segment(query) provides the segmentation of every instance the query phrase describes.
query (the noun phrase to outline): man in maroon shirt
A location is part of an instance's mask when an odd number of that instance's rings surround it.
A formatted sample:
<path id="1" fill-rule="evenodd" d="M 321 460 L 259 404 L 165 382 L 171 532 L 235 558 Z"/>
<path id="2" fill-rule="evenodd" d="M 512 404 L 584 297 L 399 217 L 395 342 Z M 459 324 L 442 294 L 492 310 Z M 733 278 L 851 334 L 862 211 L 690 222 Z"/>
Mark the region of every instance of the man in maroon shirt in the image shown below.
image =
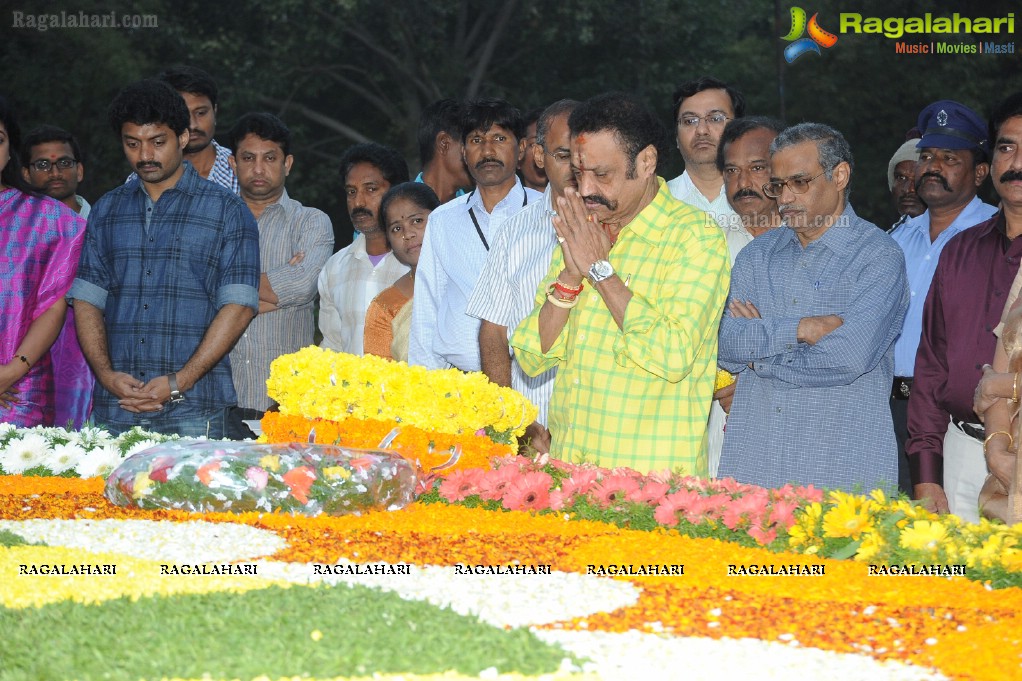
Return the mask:
<path id="1" fill-rule="evenodd" d="M 1022 256 L 1022 239 L 1014 238 L 1022 234 L 1022 194 L 1017 187 L 1022 181 L 1022 163 L 1017 155 L 1011 164 L 998 163 L 993 182 L 1002 200 L 1002 211 L 982 223 L 955 236 L 943 249 L 924 307 L 921 339 L 915 365 L 915 377 L 908 415 L 909 438 L 907 448 L 916 498 L 924 500 L 939 512 L 951 512 L 969 521 L 978 522 L 978 492 L 987 473 L 984 455 L 984 432 L 973 410 L 973 395 L 985 362 L 992 358 L 997 338 L 991 333 L 999 320 Z M 1000 139 L 1006 122 L 1016 123 L 1022 112 L 1016 100 L 1016 111 L 1000 106 L 990 122 L 990 140 L 996 140 L 998 157 L 1012 144 Z"/>

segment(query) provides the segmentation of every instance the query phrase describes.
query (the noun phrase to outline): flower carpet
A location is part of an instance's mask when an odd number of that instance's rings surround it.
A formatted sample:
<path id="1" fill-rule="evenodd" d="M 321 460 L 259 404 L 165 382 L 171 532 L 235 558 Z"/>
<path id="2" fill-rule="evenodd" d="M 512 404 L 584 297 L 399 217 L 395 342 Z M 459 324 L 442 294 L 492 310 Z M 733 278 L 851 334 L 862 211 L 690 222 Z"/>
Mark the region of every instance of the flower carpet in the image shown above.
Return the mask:
<path id="1" fill-rule="evenodd" d="M 1022 591 L 956 576 L 871 574 L 867 562 L 818 557 L 689 536 L 663 526 L 640 530 L 553 513 L 500 510 L 435 500 L 398 511 L 339 517 L 307 517 L 268 513 L 212 514 L 121 508 L 105 500 L 101 478 L 1 476 L 0 485 L 0 679 L 123 679 L 548 678 L 788 678 L 808 674 L 822 678 L 1018 678 L 1022 662 Z"/>

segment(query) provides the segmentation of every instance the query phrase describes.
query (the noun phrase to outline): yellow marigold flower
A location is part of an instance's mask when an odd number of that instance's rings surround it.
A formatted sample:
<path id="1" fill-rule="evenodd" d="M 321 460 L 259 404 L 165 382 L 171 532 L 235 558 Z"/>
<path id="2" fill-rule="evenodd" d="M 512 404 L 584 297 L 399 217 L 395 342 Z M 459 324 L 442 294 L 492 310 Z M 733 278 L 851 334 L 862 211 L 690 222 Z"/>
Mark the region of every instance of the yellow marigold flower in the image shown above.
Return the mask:
<path id="1" fill-rule="evenodd" d="M 902 531 L 900 539 L 901 546 L 908 549 L 937 550 L 948 534 L 946 528 L 940 521 L 916 520 L 911 526 Z"/>
<path id="2" fill-rule="evenodd" d="M 716 375 L 714 387 L 714 392 L 715 392 L 734 383 L 736 379 L 734 375 L 724 369 L 718 368 L 716 372 Z"/>
<path id="3" fill-rule="evenodd" d="M 267 455 L 260 458 L 259 463 L 260 466 L 270 471 L 276 472 L 280 470 L 280 461 L 278 455 Z"/>
<path id="4" fill-rule="evenodd" d="M 341 466 L 333 466 L 329 467 L 323 467 L 322 472 L 326 477 L 335 478 L 340 478 L 349 479 L 351 474 L 349 470 Z"/>

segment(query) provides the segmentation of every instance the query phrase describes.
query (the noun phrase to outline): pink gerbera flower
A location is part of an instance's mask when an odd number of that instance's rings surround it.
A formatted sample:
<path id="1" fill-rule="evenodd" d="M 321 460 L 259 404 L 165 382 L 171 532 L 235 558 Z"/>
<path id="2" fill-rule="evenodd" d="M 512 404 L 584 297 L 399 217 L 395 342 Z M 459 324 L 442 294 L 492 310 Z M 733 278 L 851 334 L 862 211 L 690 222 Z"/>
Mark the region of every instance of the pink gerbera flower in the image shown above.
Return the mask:
<path id="1" fill-rule="evenodd" d="M 777 533 L 776 528 L 772 528 L 768 531 L 759 526 L 748 529 L 748 534 L 752 537 L 759 543 L 764 546 L 768 545 L 776 539 Z"/>
<path id="2" fill-rule="evenodd" d="M 599 476 L 599 471 L 594 469 L 579 468 L 572 472 L 570 477 L 562 481 L 561 490 L 568 497 L 578 494 L 586 494 L 598 480 Z"/>
<path id="3" fill-rule="evenodd" d="M 480 484 L 485 471 L 481 469 L 464 469 L 452 472 L 440 485 L 439 490 L 441 497 L 450 502 L 461 501 L 469 497 L 480 493 Z"/>
<path id="4" fill-rule="evenodd" d="M 537 471 L 525 473 L 511 481 L 504 491 L 501 504 L 508 510 L 543 510 L 549 507 L 550 497 L 550 486 L 552 482 L 551 476 L 544 472 Z"/>
<path id="5" fill-rule="evenodd" d="M 640 485 L 639 481 L 630 475 L 609 475 L 593 486 L 589 493 L 592 498 L 603 507 L 606 508 L 626 500 L 628 495 L 639 489 Z"/>
<path id="6" fill-rule="evenodd" d="M 647 481 L 645 485 L 639 490 L 635 491 L 628 495 L 628 500 L 639 503 L 646 503 L 652 506 L 656 506 L 667 493 L 670 488 L 669 484 L 665 482 L 661 482 Z"/>
<path id="7" fill-rule="evenodd" d="M 496 469 L 485 472 L 479 482 L 479 494 L 481 499 L 486 500 L 499 500 L 503 497 L 504 491 L 508 484 L 521 474 L 513 464 Z"/>
<path id="8" fill-rule="evenodd" d="M 780 525 L 786 528 L 790 528 L 795 522 L 793 513 L 799 506 L 798 502 L 791 500 L 775 501 L 768 519 L 768 522 Z"/>

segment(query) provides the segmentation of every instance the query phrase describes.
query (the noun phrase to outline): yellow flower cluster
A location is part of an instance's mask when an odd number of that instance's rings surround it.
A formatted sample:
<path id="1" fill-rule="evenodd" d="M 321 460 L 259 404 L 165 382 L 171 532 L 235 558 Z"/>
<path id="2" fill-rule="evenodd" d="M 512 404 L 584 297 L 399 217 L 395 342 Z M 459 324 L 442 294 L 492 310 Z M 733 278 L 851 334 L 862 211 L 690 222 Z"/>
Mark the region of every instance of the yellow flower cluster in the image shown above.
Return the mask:
<path id="1" fill-rule="evenodd" d="M 718 367 L 716 374 L 714 388 L 714 393 L 729 385 L 735 382 L 736 378 L 735 376 L 726 370 Z"/>
<path id="2" fill-rule="evenodd" d="M 853 558 L 862 562 L 897 564 L 965 564 L 968 568 L 1022 570 L 1022 525 L 1006 526 L 983 519 L 977 524 L 970 524 L 953 515 L 940 516 L 904 499 L 888 499 L 882 491 L 876 489 L 867 497 L 832 490 L 823 503 L 811 503 L 796 515 L 796 523 L 788 530 L 790 547 L 804 553 Z"/>
<path id="3" fill-rule="evenodd" d="M 387 420 L 410 424 L 424 430 L 453 434 L 473 433 L 490 426 L 494 432 L 521 435 L 537 416 L 537 408 L 515 390 L 492 384 L 482 372 L 464 373 L 455 369 L 431 370 L 370 355 L 356 356 L 311 346 L 294 353 L 280 356 L 271 364 L 271 374 L 267 383 L 268 395 L 279 403 L 282 414 L 341 421 L 349 418 Z"/>

